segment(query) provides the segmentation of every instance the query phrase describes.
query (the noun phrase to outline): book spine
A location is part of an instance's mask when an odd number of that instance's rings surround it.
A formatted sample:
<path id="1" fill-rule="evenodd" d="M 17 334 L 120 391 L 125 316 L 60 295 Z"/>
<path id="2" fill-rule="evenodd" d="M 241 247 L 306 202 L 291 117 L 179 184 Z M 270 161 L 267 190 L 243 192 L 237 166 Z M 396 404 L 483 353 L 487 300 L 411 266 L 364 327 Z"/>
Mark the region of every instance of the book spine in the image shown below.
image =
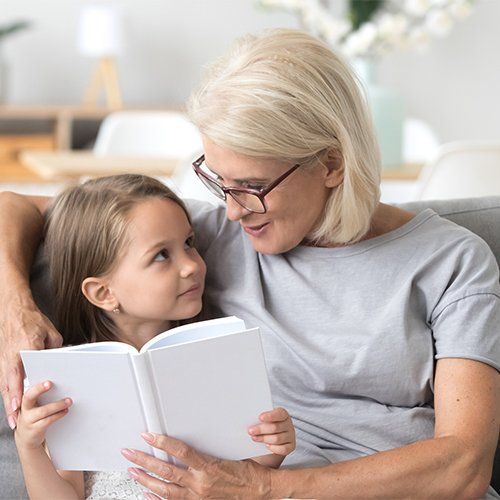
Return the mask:
<path id="1" fill-rule="evenodd" d="M 166 434 L 166 429 L 162 424 L 161 409 L 157 402 L 158 400 L 155 394 L 156 385 L 152 374 L 150 368 L 148 360 L 147 353 L 142 354 L 135 354 L 131 356 L 132 365 L 137 383 L 137 387 L 145 421 L 148 432 L 152 432 L 158 434 Z M 161 450 L 151 447 L 152 453 L 155 457 L 169 462 L 173 462 L 173 458 Z"/>

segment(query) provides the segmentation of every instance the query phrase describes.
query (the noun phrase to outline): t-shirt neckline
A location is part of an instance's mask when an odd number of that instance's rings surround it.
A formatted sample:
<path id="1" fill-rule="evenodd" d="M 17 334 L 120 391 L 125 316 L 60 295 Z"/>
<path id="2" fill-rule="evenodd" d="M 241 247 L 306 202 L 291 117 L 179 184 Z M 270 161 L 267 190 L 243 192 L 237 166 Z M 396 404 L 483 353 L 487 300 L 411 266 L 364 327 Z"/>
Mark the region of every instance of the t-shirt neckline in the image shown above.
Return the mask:
<path id="1" fill-rule="evenodd" d="M 417 213 L 411 220 L 401 226 L 393 230 L 381 235 L 349 245 L 342 247 L 318 247 L 299 245 L 286 253 L 290 255 L 305 256 L 345 257 L 359 254 L 367 251 L 375 247 L 382 245 L 399 238 L 414 230 L 430 218 L 437 215 L 435 211 L 429 208 L 427 208 Z"/>

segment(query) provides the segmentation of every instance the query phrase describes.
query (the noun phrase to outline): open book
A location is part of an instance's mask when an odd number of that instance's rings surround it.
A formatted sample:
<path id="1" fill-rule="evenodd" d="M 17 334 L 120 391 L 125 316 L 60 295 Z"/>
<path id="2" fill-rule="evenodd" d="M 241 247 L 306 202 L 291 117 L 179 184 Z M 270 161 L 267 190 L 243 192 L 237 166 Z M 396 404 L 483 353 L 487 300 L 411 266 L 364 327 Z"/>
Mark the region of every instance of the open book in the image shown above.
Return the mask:
<path id="1" fill-rule="evenodd" d="M 22 351 L 21 355 L 30 385 L 51 379 L 55 386 L 38 401 L 43 404 L 71 396 L 73 403 L 67 415 L 49 427 L 46 437 L 47 445 L 56 468 L 64 470 L 124 470 L 131 465 L 119 452 L 123 448 L 137 449 L 175 463 L 175 459 L 151 447 L 141 438 L 140 433 L 148 431 L 165 434 L 183 440 L 200 451 L 225 459 L 242 459 L 270 453 L 263 444 L 254 442 L 246 431 L 249 426 L 258 423 L 258 415 L 273 408 L 258 328 L 246 329 L 244 322 L 235 316 L 185 325 L 160 334 L 144 345 L 140 352 L 128 344 L 117 342 L 104 342 L 40 351 Z"/>

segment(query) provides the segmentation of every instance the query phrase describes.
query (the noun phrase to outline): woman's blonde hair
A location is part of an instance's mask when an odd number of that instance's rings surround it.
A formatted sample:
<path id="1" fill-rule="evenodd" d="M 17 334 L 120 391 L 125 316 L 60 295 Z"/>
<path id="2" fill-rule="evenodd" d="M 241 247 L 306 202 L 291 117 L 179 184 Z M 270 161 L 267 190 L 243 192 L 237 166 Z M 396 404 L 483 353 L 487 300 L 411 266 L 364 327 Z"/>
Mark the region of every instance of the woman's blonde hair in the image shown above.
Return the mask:
<path id="1" fill-rule="evenodd" d="M 89 302 L 82 293 L 81 286 L 85 278 L 104 276 L 113 270 L 127 243 L 127 229 L 129 213 L 136 204 L 149 198 L 169 199 L 178 204 L 184 211 L 190 222 L 190 217 L 183 202 L 167 187 L 159 181 L 145 175 L 125 174 L 99 178 L 88 181 L 81 185 L 69 188 L 57 196 L 48 213 L 45 228 L 45 247 L 48 261 L 51 283 L 54 291 L 55 323 L 62 335 L 66 344 L 74 344 L 117 339 L 117 333 L 113 321 L 103 310 Z"/>
<path id="2" fill-rule="evenodd" d="M 372 216 L 380 198 L 380 155 L 371 120 L 359 83 L 348 65 L 332 52 L 328 46 L 307 33 L 295 30 L 277 29 L 260 34 L 246 36 L 237 41 L 230 52 L 209 66 L 202 84 L 191 96 L 188 102 L 188 114 L 202 134 L 218 145 L 247 156 L 275 159 L 306 165 L 316 164 L 324 158 L 327 151 L 333 152 L 341 157 L 344 170 L 344 181 L 338 188 L 333 189 L 325 208 L 324 217 L 310 238 L 323 244 L 347 244 L 359 240 L 369 229 Z"/>

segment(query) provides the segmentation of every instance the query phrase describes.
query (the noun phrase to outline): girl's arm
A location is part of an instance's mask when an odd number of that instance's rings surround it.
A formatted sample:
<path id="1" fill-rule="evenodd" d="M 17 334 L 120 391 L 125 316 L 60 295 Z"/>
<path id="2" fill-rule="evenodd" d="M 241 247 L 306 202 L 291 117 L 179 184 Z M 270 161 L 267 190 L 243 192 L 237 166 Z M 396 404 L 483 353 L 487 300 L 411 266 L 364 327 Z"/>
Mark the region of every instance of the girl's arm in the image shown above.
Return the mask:
<path id="1" fill-rule="evenodd" d="M 32 449 L 18 448 L 19 457 L 22 467 L 27 490 L 30 500 L 45 500 L 49 498 L 52 500 L 84 500 L 84 491 L 83 472 L 79 471 L 57 471 L 54 467 L 50 459 L 43 446 Z"/>
<path id="2" fill-rule="evenodd" d="M 48 426 L 66 415 L 72 403 L 69 398 L 42 406 L 37 406 L 37 400 L 40 395 L 46 392 L 51 388 L 52 384 L 48 381 L 30 388 L 23 397 L 17 428 L 15 434 L 15 439 L 28 493 L 31 500 L 39 499 L 44 500 L 48 498 L 52 500 L 78 500 L 84 498 L 83 473 L 76 471 L 58 473 L 44 448 L 45 434 Z"/>
<path id="3" fill-rule="evenodd" d="M 4 408 L 9 417 L 9 426 L 15 427 L 17 413 L 22 395 L 23 370 L 19 355 L 20 349 L 42 349 L 46 347 L 60 347 L 61 337 L 51 323 L 38 309 L 33 299 L 29 285 L 29 270 L 42 234 L 43 224 L 43 215 L 49 204 L 50 198 L 20 195 L 4 191 L 0 195 L 0 270 L 2 278 L 0 285 L 0 322 L 3 326 L 0 330 L 0 388 L 4 402 Z"/>

